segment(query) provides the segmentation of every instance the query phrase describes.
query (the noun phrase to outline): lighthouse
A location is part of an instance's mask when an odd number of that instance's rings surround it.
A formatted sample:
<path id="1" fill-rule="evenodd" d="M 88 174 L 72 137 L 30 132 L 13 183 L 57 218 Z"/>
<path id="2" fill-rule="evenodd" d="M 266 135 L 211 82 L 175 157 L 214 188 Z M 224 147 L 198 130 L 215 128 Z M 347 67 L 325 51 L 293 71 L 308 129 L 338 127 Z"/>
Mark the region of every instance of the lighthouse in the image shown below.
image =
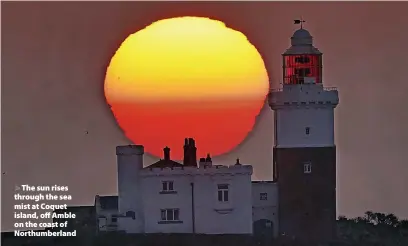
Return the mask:
<path id="1" fill-rule="evenodd" d="M 336 149 L 334 135 L 334 110 L 338 104 L 338 91 L 334 88 L 325 88 L 322 73 L 322 53 L 313 44 L 313 39 L 310 33 L 302 26 L 291 36 L 291 46 L 283 54 L 283 78 L 281 88 L 271 89 L 269 96 L 269 104 L 274 113 L 274 130 L 273 171 L 274 178 L 278 183 L 279 235 L 286 237 L 305 241 L 324 242 L 334 239 L 336 234 Z M 295 24 L 301 24 L 305 21 L 295 21 Z"/>

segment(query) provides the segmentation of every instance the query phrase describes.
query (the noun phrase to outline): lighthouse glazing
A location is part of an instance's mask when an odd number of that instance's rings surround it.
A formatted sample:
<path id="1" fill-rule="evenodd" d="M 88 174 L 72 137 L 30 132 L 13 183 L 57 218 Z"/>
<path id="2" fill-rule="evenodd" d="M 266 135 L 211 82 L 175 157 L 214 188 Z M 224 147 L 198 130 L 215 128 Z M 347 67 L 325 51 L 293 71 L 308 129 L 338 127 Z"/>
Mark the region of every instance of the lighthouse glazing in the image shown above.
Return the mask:
<path id="1" fill-rule="evenodd" d="M 280 235 L 307 241 L 328 241 L 334 239 L 336 234 L 336 148 L 334 138 L 334 108 L 339 104 L 338 91 L 334 88 L 327 88 L 323 86 L 322 68 L 322 53 L 313 46 L 313 38 L 307 30 L 301 28 L 294 33 L 291 39 L 291 46 L 283 55 L 283 87 L 276 89 L 272 89 L 269 95 L 269 105 L 274 112 L 275 126 L 275 137 L 273 162 L 274 178 L 278 183 L 279 205 L 279 229 Z"/>

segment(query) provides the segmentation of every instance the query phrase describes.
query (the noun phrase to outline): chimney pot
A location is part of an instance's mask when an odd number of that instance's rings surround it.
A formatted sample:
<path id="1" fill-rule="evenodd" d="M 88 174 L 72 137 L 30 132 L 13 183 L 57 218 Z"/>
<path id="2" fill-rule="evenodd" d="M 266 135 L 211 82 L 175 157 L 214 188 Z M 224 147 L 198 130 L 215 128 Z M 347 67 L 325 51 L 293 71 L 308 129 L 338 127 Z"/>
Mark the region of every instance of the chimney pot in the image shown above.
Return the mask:
<path id="1" fill-rule="evenodd" d="M 192 166 L 197 167 L 197 155 L 196 153 L 197 149 L 195 145 L 195 142 L 193 138 L 185 138 L 184 152 L 183 165 L 188 166 Z"/>
<path id="2" fill-rule="evenodd" d="M 212 162 L 212 160 L 209 153 L 208 153 L 206 158 L 206 162 Z"/>

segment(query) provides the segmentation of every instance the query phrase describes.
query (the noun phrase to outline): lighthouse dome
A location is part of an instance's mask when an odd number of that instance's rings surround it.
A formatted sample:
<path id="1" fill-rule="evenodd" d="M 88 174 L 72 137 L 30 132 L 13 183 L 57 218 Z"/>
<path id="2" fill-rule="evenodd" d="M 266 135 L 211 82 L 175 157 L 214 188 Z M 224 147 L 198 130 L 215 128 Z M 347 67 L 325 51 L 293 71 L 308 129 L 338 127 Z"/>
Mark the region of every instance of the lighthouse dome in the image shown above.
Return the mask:
<path id="1" fill-rule="evenodd" d="M 293 46 L 312 45 L 313 41 L 313 39 L 310 33 L 305 29 L 302 28 L 295 31 L 291 38 L 291 45 Z"/>

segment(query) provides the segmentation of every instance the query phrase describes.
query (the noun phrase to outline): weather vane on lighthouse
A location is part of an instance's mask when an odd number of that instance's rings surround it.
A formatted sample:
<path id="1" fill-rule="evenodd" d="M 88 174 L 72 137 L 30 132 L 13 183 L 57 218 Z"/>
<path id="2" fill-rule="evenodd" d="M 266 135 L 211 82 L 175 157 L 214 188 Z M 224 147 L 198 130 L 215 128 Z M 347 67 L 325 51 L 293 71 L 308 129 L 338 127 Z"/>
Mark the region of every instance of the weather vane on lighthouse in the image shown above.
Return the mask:
<path id="1" fill-rule="evenodd" d="M 300 24 L 302 30 L 303 28 L 303 23 L 307 22 L 301 18 L 302 19 L 298 19 L 294 20 L 294 24 Z"/>

